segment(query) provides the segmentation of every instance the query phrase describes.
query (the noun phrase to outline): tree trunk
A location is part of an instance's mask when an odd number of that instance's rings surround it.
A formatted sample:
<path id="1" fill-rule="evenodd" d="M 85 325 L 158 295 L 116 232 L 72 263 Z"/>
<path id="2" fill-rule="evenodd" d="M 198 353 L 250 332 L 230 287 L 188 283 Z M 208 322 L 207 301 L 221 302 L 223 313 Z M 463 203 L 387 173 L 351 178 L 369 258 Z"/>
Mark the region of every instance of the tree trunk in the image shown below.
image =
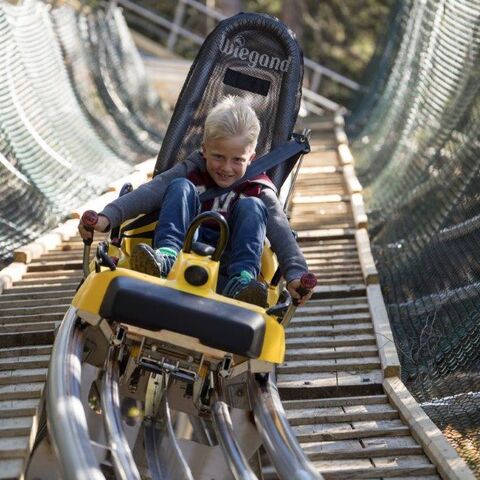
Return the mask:
<path id="1" fill-rule="evenodd" d="M 303 15 L 304 7 L 303 0 L 289 0 L 289 1 L 282 2 L 281 20 L 295 33 L 298 42 L 301 46 L 303 39 Z"/>
<path id="2" fill-rule="evenodd" d="M 244 10 L 243 1 L 241 0 L 215 0 L 216 8 L 221 11 L 225 15 L 229 17 L 236 14 Z"/>

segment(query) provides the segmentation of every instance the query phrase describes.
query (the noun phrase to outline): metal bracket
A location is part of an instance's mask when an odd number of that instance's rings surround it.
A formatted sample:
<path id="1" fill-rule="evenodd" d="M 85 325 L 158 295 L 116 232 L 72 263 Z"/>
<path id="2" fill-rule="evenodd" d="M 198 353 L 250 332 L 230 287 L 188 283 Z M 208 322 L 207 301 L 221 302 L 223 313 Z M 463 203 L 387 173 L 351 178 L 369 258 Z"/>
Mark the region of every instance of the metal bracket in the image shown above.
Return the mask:
<path id="1" fill-rule="evenodd" d="M 275 369 L 275 364 L 268 362 L 256 359 L 253 359 L 249 361 L 249 371 L 253 373 L 273 373 Z"/>
<path id="2" fill-rule="evenodd" d="M 229 377 L 231 375 L 233 368 L 233 355 L 231 354 L 226 354 L 223 359 L 220 365 L 219 366 L 218 373 L 220 377 L 225 378 Z"/>
<path id="3" fill-rule="evenodd" d="M 83 310 L 78 309 L 76 313 L 79 318 L 83 321 L 93 326 L 98 326 L 98 324 L 102 321 L 102 317 L 100 315 L 91 313 Z M 74 307 L 69 307 L 72 308 Z"/>
<path id="4" fill-rule="evenodd" d="M 152 373 L 162 375 L 167 374 L 176 379 L 188 383 L 194 383 L 197 377 L 197 373 L 181 367 L 180 367 L 178 363 L 174 364 L 169 362 L 164 359 L 158 361 L 147 357 L 141 357 L 138 362 L 139 367 Z"/>
<path id="5" fill-rule="evenodd" d="M 113 340 L 115 336 L 114 332 L 108 321 L 102 318 L 103 319 L 99 322 L 98 327 L 99 329 L 110 344 L 114 344 Z"/>

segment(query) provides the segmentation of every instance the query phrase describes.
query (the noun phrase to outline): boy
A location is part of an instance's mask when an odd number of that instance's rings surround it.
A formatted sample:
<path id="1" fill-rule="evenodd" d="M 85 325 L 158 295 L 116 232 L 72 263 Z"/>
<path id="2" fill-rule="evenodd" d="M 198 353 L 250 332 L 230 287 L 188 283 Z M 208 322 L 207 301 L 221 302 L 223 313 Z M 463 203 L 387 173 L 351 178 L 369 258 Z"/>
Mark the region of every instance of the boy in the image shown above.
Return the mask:
<path id="1" fill-rule="evenodd" d="M 275 187 L 267 175 L 263 174 L 245 182 L 221 196 L 201 204 L 198 195 L 214 186 L 229 187 L 244 176 L 247 168 L 255 157 L 255 150 L 260 128 L 259 120 L 249 103 L 239 97 L 227 96 L 212 109 L 206 118 L 201 152 L 195 152 L 184 161 L 161 174 L 132 192 L 107 205 L 100 215 L 95 230 L 104 232 L 141 213 L 147 213 L 161 207 L 153 242 L 154 249 L 145 244 L 136 245 L 131 257 L 131 269 L 163 277 L 167 276 L 183 243 L 186 230 L 195 216 L 202 211 L 215 210 L 224 215 L 230 227 L 230 239 L 221 261 L 221 273 L 228 277 L 221 294 L 265 307 L 267 293 L 266 286 L 257 280 L 265 237 L 268 237 L 277 257 L 290 294 L 302 304 L 311 297 L 311 292 L 303 296 L 297 291 L 300 287 L 300 278 L 307 270 L 306 262 L 291 232 L 289 224 L 276 195 Z M 218 232 L 202 224 L 199 230 L 198 241 L 215 246 Z M 91 236 L 80 223 L 79 230 L 82 237 L 87 238 Z"/>

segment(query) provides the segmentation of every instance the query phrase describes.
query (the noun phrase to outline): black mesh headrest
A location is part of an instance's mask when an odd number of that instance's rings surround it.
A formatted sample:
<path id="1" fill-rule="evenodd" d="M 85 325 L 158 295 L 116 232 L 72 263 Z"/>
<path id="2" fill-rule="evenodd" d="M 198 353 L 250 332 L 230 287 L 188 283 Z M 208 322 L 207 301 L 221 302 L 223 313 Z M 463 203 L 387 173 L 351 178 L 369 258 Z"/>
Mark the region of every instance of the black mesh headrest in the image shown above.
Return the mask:
<path id="1" fill-rule="evenodd" d="M 160 173 L 186 158 L 191 152 L 200 148 L 205 119 L 209 111 L 224 96 L 230 94 L 248 98 L 260 119 L 261 131 L 257 148 L 257 157 L 288 140 L 292 132 L 300 104 L 303 69 L 303 55 L 292 33 L 285 25 L 275 18 L 264 14 L 241 13 L 219 23 L 203 44 L 193 63 L 178 100 L 157 160 L 154 175 Z M 283 165 L 268 173 L 278 186 L 278 180 L 283 178 L 282 170 L 287 167 Z"/>

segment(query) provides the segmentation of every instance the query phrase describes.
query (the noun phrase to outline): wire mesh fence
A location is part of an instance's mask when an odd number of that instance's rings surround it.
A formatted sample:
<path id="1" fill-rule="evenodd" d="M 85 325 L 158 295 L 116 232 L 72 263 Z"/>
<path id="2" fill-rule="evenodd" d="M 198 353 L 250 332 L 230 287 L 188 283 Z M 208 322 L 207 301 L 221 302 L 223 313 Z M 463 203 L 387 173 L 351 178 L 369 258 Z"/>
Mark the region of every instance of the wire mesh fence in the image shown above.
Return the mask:
<path id="1" fill-rule="evenodd" d="M 358 175 L 365 189 L 373 251 L 381 277 L 383 290 L 402 363 L 404 381 L 425 409 L 475 471 L 480 474 L 480 266 L 477 259 L 480 246 L 480 185 L 478 181 L 480 166 L 480 2 L 457 0 L 413 0 L 399 3 L 397 16 L 393 19 L 392 38 L 388 40 L 391 58 L 377 57 L 378 74 L 371 82 L 379 91 L 359 99 L 348 126 Z M 389 75 L 385 75 L 386 64 L 390 64 Z"/>
<path id="2" fill-rule="evenodd" d="M 135 164 L 157 154 L 166 128 L 168 115 L 147 80 L 139 54 L 130 36 L 120 9 L 111 5 L 97 11 L 79 11 L 67 6 L 52 9 L 41 1 L 30 1 L 16 6 L 3 2 L 0 8 L 0 269 L 10 260 L 14 249 L 37 237 L 54 226 L 71 211 L 104 191 L 112 181 L 129 173 Z"/>

